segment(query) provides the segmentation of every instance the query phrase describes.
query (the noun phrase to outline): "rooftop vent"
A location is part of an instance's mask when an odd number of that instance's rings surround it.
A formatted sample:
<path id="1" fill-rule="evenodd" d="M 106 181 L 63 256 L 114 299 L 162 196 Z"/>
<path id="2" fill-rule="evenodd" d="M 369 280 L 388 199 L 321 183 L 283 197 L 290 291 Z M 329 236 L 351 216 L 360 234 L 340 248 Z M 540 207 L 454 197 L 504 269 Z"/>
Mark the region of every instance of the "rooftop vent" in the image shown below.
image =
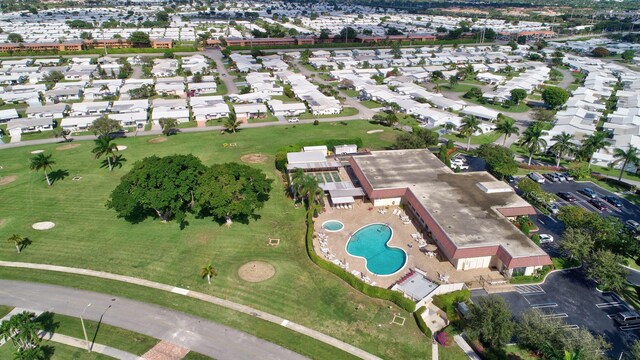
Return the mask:
<path id="1" fill-rule="evenodd" d="M 500 181 L 492 181 L 490 182 L 483 182 L 477 183 L 477 186 L 484 192 L 488 194 L 497 193 L 510 193 L 514 191 L 509 185 L 504 182 Z"/>

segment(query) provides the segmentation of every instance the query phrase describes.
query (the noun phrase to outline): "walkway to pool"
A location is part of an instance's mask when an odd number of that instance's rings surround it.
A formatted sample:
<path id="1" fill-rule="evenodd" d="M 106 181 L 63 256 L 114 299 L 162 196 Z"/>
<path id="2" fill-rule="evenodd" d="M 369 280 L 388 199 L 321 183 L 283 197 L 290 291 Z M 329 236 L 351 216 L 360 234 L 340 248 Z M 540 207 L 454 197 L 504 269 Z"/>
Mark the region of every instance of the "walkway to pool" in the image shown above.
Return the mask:
<path id="1" fill-rule="evenodd" d="M 463 271 L 456 270 L 449 261 L 439 256 L 431 257 L 419 250 L 418 243 L 410 236 L 418 232 L 413 223 L 405 225 L 398 215 L 393 215 L 393 210 L 399 207 L 388 207 L 385 214 L 381 214 L 378 210 L 383 208 L 374 208 L 370 202 L 357 201 L 352 209 L 343 209 L 329 208 L 315 220 L 315 234 L 322 233 L 326 235 L 326 247 L 335 258 L 348 265 L 347 272 L 356 271 L 367 276 L 380 287 L 388 287 L 397 281 L 411 269 L 416 268 L 426 272 L 430 280 L 438 280 L 441 275 L 448 276 L 448 283 L 466 282 L 478 287 L 480 276 L 496 279 L 503 277 L 497 271 L 488 269 L 478 269 Z M 364 259 L 352 256 L 347 253 L 345 247 L 351 233 L 364 226 L 373 223 L 389 224 L 393 230 L 393 236 L 388 245 L 403 249 L 408 256 L 406 265 L 396 274 L 388 276 L 378 276 L 367 271 Z M 344 225 L 343 231 L 335 232 L 328 232 L 323 230 L 321 224 L 328 220 L 340 220 Z M 325 257 L 321 249 L 320 240 L 317 236 L 314 240 L 314 247 L 318 255 Z"/>

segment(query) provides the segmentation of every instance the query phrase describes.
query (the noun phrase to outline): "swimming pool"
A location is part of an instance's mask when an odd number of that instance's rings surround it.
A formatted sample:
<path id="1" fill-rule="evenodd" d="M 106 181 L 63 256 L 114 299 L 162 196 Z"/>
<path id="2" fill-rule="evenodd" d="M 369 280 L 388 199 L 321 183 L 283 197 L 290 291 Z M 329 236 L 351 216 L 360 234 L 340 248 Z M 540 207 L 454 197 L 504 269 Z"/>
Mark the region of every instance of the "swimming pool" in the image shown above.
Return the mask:
<path id="1" fill-rule="evenodd" d="M 393 234 L 392 230 L 388 225 L 376 223 L 365 226 L 357 230 L 349 239 L 346 246 L 347 253 L 353 256 L 365 258 L 367 270 L 375 274 L 383 276 L 391 275 L 399 271 L 405 266 L 407 258 L 405 251 L 399 248 L 387 246 Z"/>
<path id="2" fill-rule="evenodd" d="M 342 222 L 335 220 L 327 220 L 329 221 L 325 221 L 322 225 L 322 228 L 330 232 L 336 232 L 340 231 L 344 228 L 344 224 Z"/>

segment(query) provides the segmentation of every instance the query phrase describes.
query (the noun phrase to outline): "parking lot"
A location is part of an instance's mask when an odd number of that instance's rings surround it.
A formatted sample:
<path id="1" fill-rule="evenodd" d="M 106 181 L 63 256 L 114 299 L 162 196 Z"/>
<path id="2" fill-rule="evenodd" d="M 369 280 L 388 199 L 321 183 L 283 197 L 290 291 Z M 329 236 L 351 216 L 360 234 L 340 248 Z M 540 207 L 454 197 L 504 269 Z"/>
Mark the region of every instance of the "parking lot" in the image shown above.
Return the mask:
<path id="1" fill-rule="evenodd" d="M 597 291 L 593 282 L 587 279 L 580 269 L 551 273 L 543 285 L 522 285 L 516 286 L 516 291 L 497 294 L 505 299 L 515 317 L 530 309 L 538 309 L 546 316 L 562 319 L 570 329 L 583 328 L 602 335 L 613 345 L 608 355 L 612 358 L 618 359 L 622 352 L 626 352 L 631 345 L 640 335 L 640 326 L 632 326 L 620 327 L 611 319 L 612 315 L 628 310 L 627 305 L 613 293 L 602 293 Z M 487 294 L 482 290 L 473 290 L 472 295 L 473 300 Z"/>

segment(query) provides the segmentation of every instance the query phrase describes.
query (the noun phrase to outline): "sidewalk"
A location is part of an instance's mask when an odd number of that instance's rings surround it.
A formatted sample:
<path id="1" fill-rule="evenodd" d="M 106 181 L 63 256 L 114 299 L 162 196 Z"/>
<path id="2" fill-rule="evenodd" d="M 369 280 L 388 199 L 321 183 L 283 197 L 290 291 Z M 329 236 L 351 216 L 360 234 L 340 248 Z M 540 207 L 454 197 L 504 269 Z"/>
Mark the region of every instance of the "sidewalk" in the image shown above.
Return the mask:
<path id="1" fill-rule="evenodd" d="M 0 261 L 0 266 L 15 268 L 24 268 L 58 272 L 82 275 L 118 281 L 160 290 L 197 299 L 240 312 L 271 322 L 330 345 L 363 359 L 379 359 L 378 357 L 354 346 L 320 332 L 269 313 L 227 300 L 210 295 L 143 279 L 122 275 L 99 271 L 61 266 L 19 262 Z"/>
<path id="2" fill-rule="evenodd" d="M 64 335 L 41 331 L 39 335 L 42 339 L 86 350 L 88 346 L 84 340 Z M 96 343 L 93 343 L 91 348 L 92 352 L 99 353 L 114 358 L 124 360 L 143 360 L 143 358 L 127 352 L 104 345 Z M 41 315 L 43 311 L 38 311 L 16 307 L 10 312 L 2 318 L 0 319 L 0 323 L 5 320 L 7 320 L 14 315 L 21 313 L 25 311 L 33 313 L 37 316 Z M 0 346 L 4 345 L 4 343 L 0 342 Z"/>
<path id="3" fill-rule="evenodd" d="M 461 335 L 454 335 L 454 340 L 458 345 L 465 353 L 471 360 L 481 360 L 480 358 L 475 352 L 468 344 L 465 340 Z"/>

